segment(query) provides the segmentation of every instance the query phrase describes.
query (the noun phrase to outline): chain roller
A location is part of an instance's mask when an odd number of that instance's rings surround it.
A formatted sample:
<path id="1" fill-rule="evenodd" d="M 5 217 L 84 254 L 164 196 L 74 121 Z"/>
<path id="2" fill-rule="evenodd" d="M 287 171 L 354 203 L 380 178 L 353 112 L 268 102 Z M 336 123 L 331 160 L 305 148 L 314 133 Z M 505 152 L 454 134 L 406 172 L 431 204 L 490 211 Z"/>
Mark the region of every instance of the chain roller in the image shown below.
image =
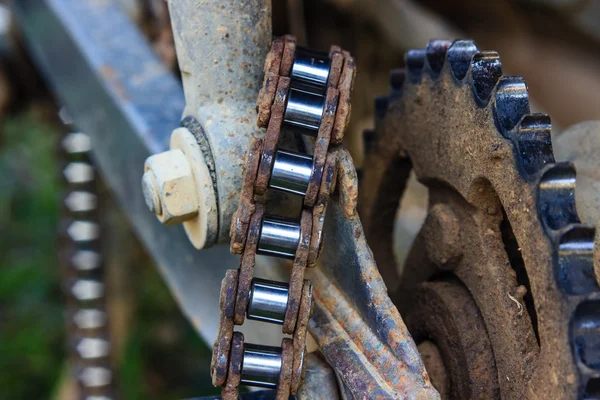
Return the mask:
<path id="1" fill-rule="evenodd" d="M 266 129 L 264 139 L 253 138 L 247 152 L 239 205 L 232 219 L 230 248 L 232 253 L 241 255 L 240 269 L 228 271 L 222 283 L 220 303 L 221 320 L 217 339 L 214 346 L 211 372 L 214 386 L 223 386 L 223 399 L 237 399 L 239 384 L 277 389 L 276 399 L 285 399 L 296 393 L 304 377 L 305 342 L 308 323 L 312 310 L 312 285 L 304 276 L 306 268 L 315 266 L 323 245 L 323 225 L 329 196 L 335 188 L 338 169 L 338 158 L 347 153 L 339 146 L 331 146 L 341 143 L 350 115 L 349 100 L 355 74 L 355 63 L 350 54 L 333 45 L 328 54 L 298 47 L 293 36 L 285 36 L 274 41 L 266 60 L 264 82 L 257 101 L 258 126 Z M 243 325 L 245 318 L 281 324 L 283 333 L 292 337 L 283 339 L 280 347 L 269 347 L 246 343 L 242 334 L 234 331 L 234 325 Z M 269 188 L 304 196 L 303 208 L 297 220 L 266 213 L 264 204 L 255 201 L 255 196 L 263 196 Z M 289 284 L 253 278 L 256 254 L 293 259 Z M 282 129 L 314 138 L 313 156 L 278 149 Z"/>

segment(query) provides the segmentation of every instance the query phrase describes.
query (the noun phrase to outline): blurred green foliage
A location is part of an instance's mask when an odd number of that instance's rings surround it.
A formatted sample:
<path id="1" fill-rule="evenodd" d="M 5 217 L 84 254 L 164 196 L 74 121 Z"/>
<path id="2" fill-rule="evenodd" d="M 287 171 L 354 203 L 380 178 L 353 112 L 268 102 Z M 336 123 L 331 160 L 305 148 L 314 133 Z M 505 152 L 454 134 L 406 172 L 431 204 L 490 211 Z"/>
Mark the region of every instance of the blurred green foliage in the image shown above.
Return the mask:
<path id="1" fill-rule="evenodd" d="M 56 157 L 54 149 L 57 131 L 47 124 L 43 124 L 31 113 L 3 122 L 0 143 L 0 246 L 0 399 L 38 399 L 47 398 L 59 376 L 64 359 L 64 327 L 58 270 L 56 263 L 56 237 L 58 217 L 57 202 L 59 191 Z"/>
<path id="2" fill-rule="evenodd" d="M 0 392 L 0 399 L 51 399 L 61 383 L 61 376 L 67 367 L 63 299 L 57 262 L 57 240 L 61 179 L 56 149 L 61 129 L 44 119 L 39 112 L 30 111 L 0 123 Z M 119 357 L 118 384 L 122 399 L 169 399 L 186 398 L 216 393 L 209 380 L 210 351 L 184 317 L 158 273 L 150 263 L 141 262 L 130 275 L 136 277 L 131 284 L 135 300 L 133 319 L 130 323 L 124 351 Z"/>

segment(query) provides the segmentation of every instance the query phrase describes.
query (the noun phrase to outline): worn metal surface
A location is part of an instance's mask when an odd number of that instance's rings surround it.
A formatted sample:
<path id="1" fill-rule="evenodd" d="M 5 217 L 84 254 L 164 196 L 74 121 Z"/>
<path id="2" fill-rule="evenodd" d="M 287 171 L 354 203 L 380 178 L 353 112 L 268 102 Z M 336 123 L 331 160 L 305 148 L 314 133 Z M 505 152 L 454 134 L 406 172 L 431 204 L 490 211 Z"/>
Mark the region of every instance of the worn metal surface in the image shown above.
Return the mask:
<path id="1" fill-rule="evenodd" d="M 335 373 L 331 367 L 325 361 L 319 353 L 311 353 L 306 356 L 306 379 L 299 392 L 296 394 L 295 399 L 300 400 L 312 400 L 317 399 L 338 400 L 340 396 Z M 237 399 L 244 400 L 275 400 L 276 390 L 265 390 L 239 394 Z M 223 398 L 220 396 L 212 396 L 199 398 L 193 400 L 217 400 Z"/>
<path id="2" fill-rule="evenodd" d="M 271 41 L 271 2 L 266 0 L 253 0 L 241 2 L 237 0 L 207 0 L 202 2 L 200 9 L 198 0 L 170 0 L 169 5 L 176 49 L 185 93 L 185 107 L 184 116 L 194 116 L 203 127 L 213 154 L 218 155 L 215 159 L 215 167 L 217 178 L 217 199 L 219 210 L 219 242 L 227 242 L 232 215 L 237 207 L 237 202 L 242 182 L 244 159 L 251 139 L 256 130 L 255 123 L 255 102 L 261 85 L 262 67 Z"/>
<path id="3" fill-rule="evenodd" d="M 361 215 L 368 221 L 367 236 L 380 242 L 376 256 L 386 262 L 380 264 L 390 281 L 400 283 L 396 299 L 402 312 L 414 306 L 430 312 L 421 318 L 432 318 L 431 309 L 417 304 L 414 290 L 421 290 L 423 282 L 453 277 L 466 286 L 481 314 L 493 351 L 500 393 L 492 398 L 592 398 L 597 396 L 600 373 L 596 343 L 600 338 L 596 314 L 590 310 L 598 304 L 599 289 L 593 271 L 593 247 L 594 229 L 580 223 L 575 206 L 575 170 L 569 163 L 555 163 L 550 138 L 550 119 L 544 114 L 530 114 L 526 84 L 520 77 L 503 77 L 498 53 L 479 51 L 471 41 L 456 41 L 450 48 L 448 42 L 432 41 L 425 50 L 408 51 L 406 77 L 394 73 L 387 101 L 379 101 L 376 140 L 365 166 Z M 390 239 L 389 210 L 395 213 L 411 166 L 420 182 L 429 188 L 429 215 L 405 263 L 402 277 L 396 276 Z M 439 349 L 446 366 L 461 354 L 446 356 L 455 346 Z M 434 329 L 421 322 L 420 339 L 435 335 Z M 472 329 L 465 321 L 447 321 L 446 329 L 463 324 L 462 330 Z M 468 371 L 476 371 L 481 362 L 473 358 Z M 492 366 L 489 362 L 477 377 L 482 379 Z M 479 398 L 474 390 L 465 398 Z M 456 313 L 464 320 L 470 313 Z M 470 385 L 468 378 L 456 385 Z M 452 232 L 460 238 L 457 243 L 452 237 Z"/>
<path id="4" fill-rule="evenodd" d="M 337 198 L 332 198 L 328 208 L 324 233 L 328 241 L 338 246 L 324 246 L 319 267 L 310 271 L 308 275 L 313 283 L 313 293 L 315 300 L 315 310 L 309 324 L 309 331 L 321 349 L 325 357 L 336 370 L 346 393 L 356 398 L 363 398 L 367 392 L 372 399 L 436 399 L 440 396 L 432 387 L 414 342 L 410 336 L 396 308 L 390 299 L 370 249 L 367 244 L 358 215 L 346 217 Z"/>

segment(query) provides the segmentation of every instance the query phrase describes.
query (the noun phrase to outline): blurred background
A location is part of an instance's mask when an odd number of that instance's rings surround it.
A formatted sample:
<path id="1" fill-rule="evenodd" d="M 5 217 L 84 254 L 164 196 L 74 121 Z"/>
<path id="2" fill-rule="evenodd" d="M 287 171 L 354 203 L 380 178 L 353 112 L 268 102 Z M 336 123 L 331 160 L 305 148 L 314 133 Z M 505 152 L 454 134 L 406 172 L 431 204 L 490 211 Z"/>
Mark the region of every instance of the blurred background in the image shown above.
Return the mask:
<path id="1" fill-rule="evenodd" d="M 288 0 L 272 2 L 274 34 L 294 33 L 301 44 L 324 49 L 334 42 L 351 51 L 357 60 L 359 71 L 354 93 L 352 122 L 346 145 L 350 149 L 358 167 L 362 164 L 362 131 L 373 126 L 373 97 L 387 92 L 388 70 L 403 65 L 403 54 L 407 49 L 424 47 L 429 39 L 473 38 L 481 49 L 496 49 L 501 55 L 505 75 L 522 75 L 528 83 L 531 97 L 538 111 L 548 112 L 553 120 L 554 135 L 573 124 L 600 118 L 600 1 L 578 0 L 413 1 L 409 0 Z M 2 4 L 0 14 L 1 47 L 0 82 L 0 399 L 74 399 L 74 385 L 68 374 L 67 336 L 58 249 L 64 187 L 61 173 L 64 163 L 58 150 L 61 138 L 67 130 L 57 115 L 60 108 L 31 63 L 19 37 L 19 27 L 13 24 L 9 6 Z M 120 394 L 123 399 L 165 399 L 186 398 L 217 393 L 210 383 L 210 349 L 184 317 L 172 296 L 100 181 L 98 190 L 102 213 L 106 278 L 114 364 Z M 146 35 L 165 64 L 178 74 L 166 0 L 119 0 Z M 412 211 L 401 226 L 405 232 L 414 234 L 424 213 L 417 190 Z"/>

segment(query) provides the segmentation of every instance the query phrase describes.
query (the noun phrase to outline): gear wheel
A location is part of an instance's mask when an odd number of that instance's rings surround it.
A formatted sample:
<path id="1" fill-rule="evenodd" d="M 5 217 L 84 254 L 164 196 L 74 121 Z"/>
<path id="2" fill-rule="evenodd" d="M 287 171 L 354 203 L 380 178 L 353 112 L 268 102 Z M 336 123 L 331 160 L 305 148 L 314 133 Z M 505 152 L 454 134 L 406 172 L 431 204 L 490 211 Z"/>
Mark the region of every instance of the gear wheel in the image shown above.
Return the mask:
<path id="1" fill-rule="evenodd" d="M 360 216 L 382 274 L 391 291 L 396 288 L 395 300 L 423 355 L 435 385 L 445 398 L 561 399 L 600 398 L 600 294 L 593 267 L 594 229 L 580 223 L 575 207 L 575 169 L 570 163 L 556 163 L 552 151 L 549 116 L 530 113 L 527 88 L 522 78 L 504 76 L 497 52 L 479 50 L 472 41 L 458 40 L 454 42 L 431 40 L 425 50 L 411 50 L 405 55 L 406 70 L 392 71 L 389 96 L 376 100 L 376 130 L 369 138 L 369 149 L 361 182 Z M 399 275 L 392 248 L 395 215 L 411 170 L 429 192 L 428 214 Z"/>

